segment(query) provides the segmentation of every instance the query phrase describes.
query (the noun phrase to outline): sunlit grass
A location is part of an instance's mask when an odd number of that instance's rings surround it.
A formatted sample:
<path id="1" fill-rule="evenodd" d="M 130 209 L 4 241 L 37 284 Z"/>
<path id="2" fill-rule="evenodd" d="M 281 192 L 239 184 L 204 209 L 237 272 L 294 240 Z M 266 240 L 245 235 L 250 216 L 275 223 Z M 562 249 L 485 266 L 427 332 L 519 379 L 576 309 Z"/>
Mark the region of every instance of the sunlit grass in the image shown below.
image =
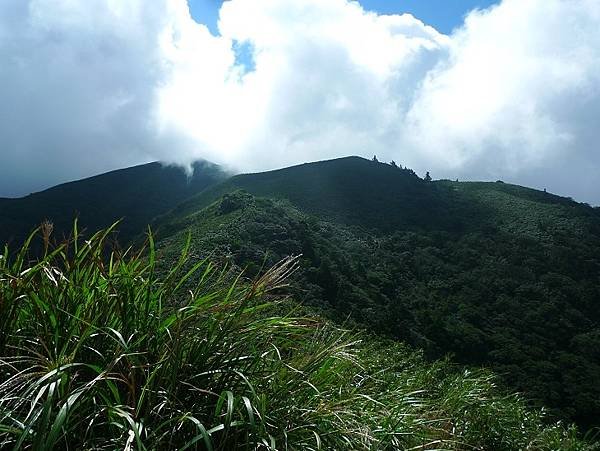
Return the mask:
<path id="1" fill-rule="evenodd" d="M 296 258 L 285 259 L 253 281 L 232 277 L 227 268 L 217 268 L 208 261 L 190 262 L 188 241 L 178 261 L 169 268 L 160 267 L 151 234 L 145 249 L 116 251 L 109 246 L 112 228 L 83 239 L 75 227 L 71 241 L 57 246 L 51 245 L 51 226 L 45 223 L 16 254 L 5 249 L 0 260 L 0 447 L 16 449 L 194 449 L 220 450 L 241 449 L 555 449 L 574 450 L 593 449 L 577 439 L 575 428 L 543 425 L 542 413 L 528 409 L 519 397 L 503 395 L 495 386 L 493 377 L 484 372 L 457 373 L 448 363 L 429 364 L 407 347 L 339 329 L 318 317 L 294 316 L 287 305 L 278 305 L 277 295 L 297 266 Z M 29 260 L 29 244 L 41 238 L 45 253 L 41 258 Z"/>

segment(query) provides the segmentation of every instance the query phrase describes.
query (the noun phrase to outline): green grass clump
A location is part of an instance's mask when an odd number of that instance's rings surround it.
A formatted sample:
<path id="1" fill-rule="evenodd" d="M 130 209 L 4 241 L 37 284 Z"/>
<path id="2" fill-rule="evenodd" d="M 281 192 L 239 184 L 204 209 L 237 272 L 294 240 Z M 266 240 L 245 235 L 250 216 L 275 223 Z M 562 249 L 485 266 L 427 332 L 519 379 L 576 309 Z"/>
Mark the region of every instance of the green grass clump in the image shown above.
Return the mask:
<path id="1" fill-rule="evenodd" d="M 146 249 L 119 251 L 109 247 L 112 228 L 82 240 L 75 227 L 71 241 L 56 247 L 49 245 L 51 229 L 48 223 L 40 229 L 45 256 L 30 262 L 27 251 L 35 235 L 14 255 L 6 248 L 0 259 L 0 448 L 19 449 L 308 449 L 484 449 L 581 450 L 593 448 L 578 439 L 576 429 L 544 424 L 542 413 L 528 409 L 518 396 L 506 396 L 494 386 L 494 378 L 484 372 L 457 373 L 448 363 L 426 364 L 420 355 L 402 345 L 344 331 L 318 318 L 283 314 L 287 304 L 278 305 L 276 293 L 296 267 L 297 259 L 286 259 L 253 281 L 244 281 L 205 260 L 189 263 L 189 240 L 178 261 L 167 269 L 160 267 L 151 235 Z"/>

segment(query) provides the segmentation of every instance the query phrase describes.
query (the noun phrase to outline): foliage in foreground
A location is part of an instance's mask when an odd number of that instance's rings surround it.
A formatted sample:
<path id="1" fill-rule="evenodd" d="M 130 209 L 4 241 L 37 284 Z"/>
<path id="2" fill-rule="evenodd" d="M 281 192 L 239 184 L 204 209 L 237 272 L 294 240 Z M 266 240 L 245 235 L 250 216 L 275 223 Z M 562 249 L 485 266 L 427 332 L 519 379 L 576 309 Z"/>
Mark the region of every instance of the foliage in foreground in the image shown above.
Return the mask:
<path id="1" fill-rule="evenodd" d="M 47 251 L 44 257 L 31 263 L 27 258 L 29 242 L 11 258 L 6 248 L 0 263 L 0 447 L 18 449 L 357 449 L 490 449 L 575 450 L 594 449 L 577 438 L 575 427 L 545 426 L 541 412 L 528 409 L 519 397 L 498 392 L 493 377 L 484 372 L 457 372 L 446 363 L 427 364 L 419 355 L 401 345 L 347 333 L 317 318 L 277 314 L 287 309 L 275 301 L 273 290 L 281 289 L 295 266 L 295 259 L 285 260 L 252 282 L 231 279 L 231 274 L 204 261 L 190 266 L 187 260 L 189 246 L 185 247 L 178 262 L 167 271 L 159 270 L 151 236 L 148 250 L 139 253 L 111 251 L 106 244 L 112 230 L 103 231 L 86 240 L 79 239 L 76 227 L 71 242 L 57 247 L 48 246 L 49 226 L 44 226 L 41 234 Z"/>

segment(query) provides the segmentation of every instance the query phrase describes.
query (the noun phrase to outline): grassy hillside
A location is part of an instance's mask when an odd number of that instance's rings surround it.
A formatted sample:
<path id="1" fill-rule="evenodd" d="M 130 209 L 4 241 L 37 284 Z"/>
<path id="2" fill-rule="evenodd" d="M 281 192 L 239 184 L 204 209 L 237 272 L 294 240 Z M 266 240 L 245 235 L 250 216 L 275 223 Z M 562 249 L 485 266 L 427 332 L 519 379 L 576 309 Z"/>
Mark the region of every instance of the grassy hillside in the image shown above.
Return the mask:
<path id="1" fill-rule="evenodd" d="M 409 171 L 352 157 L 259 174 L 237 176 L 185 202 L 159 222 L 162 239 L 159 246 L 168 259 L 190 230 L 196 256 L 215 255 L 246 268 L 250 276 L 288 254 L 303 255 L 300 274 L 293 288 L 296 298 L 340 321 L 350 317 L 354 323 L 423 348 L 433 359 L 451 353 L 456 362 L 494 367 L 507 385 L 548 406 L 557 418 L 572 418 L 585 428 L 600 424 L 600 309 L 600 217 L 597 209 L 550 194 L 503 183 L 424 182 Z"/>
<path id="2" fill-rule="evenodd" d="M 389 165 L 376 163 L 357 157 L 348 157 L 334 160 L 305 164 L 284 169 L 254 174 L 237 175 L 220 184 L 210 188 L 178 206 L 172 213 L 173 218 L 181 217 L 199 210 L 226 193 L 241 189 L 258 196 L 286 199 L 304 211 L 319 217 L 325 217 L 336 222 L 389 232 L 398 228 L 409 229 L 437 229 L 441 227 L 460 231 L 467 226 L 466 220 L 477 213 L 470 204 L 461 202 L 451 189 L 424 182 L 412 170 L 396 168 Z"/>
<path id="3" fill-rule="evenodd" d="M 493 376 L 484 371 L 461 371 L 446 362 L 427 363 L 421 355 L 400 344 L 342 330 L 319 317 L 302 315 L 292 301 L 282 301 L 287 278 L 294 275 L 296 260 L 286 259 L 252 280 L 238 278 L 231 268 L 211 265 L 208 261 L 195 262 L 188 244 L 174 261 L 159 261 L 151 241 L 148 251 L 120 253 L 107 246 L 110 230 L 82 239 L 75 230 L 72 242 L 54 247 L 49 229 L 42 229 L 40 237 L 48 250 L 40 259 L 29 262 L 27 246 L 0 259 L 0 447 L 10 449 L 154 449 L 377 450 L 409 449 L 430 450 L 542 450 L 591 451 L 598 446 L 578 439 L 576 428 L 547 422 L 542 412 L 528 407 L 521 398 L 498 389 Z"/>
<path id="4" fill-rule="evenodd" d="M 54 223 L 55 235 L 60 236 L 70 230 L 74 217 L 78 216 L 81 224 L 93 231 L 109 226 L 117 220 L 123 218 L 120 231 L 122 241 L 126 242 L 144 230 L 147 225 L 154 217 L 170 210 L 178 203 L 226 177 L 220 167 L 204 162 L 197 162 L 194 167 L 194 175 L 190 178 L 180 169 L 173 167 L 164 167 L 157 162 L 115 171 L 78 181 L 67 183 L 17 199 L 0 199 L 0 245 L 10 241 L 20 243 L 41 220 L 48 219 Z"/>

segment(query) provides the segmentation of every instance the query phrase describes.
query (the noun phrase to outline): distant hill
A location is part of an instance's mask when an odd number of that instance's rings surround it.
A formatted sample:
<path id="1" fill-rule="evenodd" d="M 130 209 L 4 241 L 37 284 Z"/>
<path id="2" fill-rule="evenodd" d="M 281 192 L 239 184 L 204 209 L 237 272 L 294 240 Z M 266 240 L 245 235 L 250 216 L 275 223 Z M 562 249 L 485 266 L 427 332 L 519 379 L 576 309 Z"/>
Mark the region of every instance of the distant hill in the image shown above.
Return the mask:
<path id="1" fill-rule="evenodd" d="M 454 203 L 450 199 L 456 197 L 452 191 L 447 189 L 431 189 L 435 187 L 421 179 L 410 169 L 402 169 L 384 164 L 377 164 L 359 157 L 348 157 L 333 160 L 304 164 L 283 169 L 253 174 L 243 174 L 232 177 L 223 183 L 214 186 L 178 206 L 172 213 L 173 218 L 197 211 L 224 194 L 239 189 L 245 190 L 255 195 L 285 199 L 307 212 L 346 224 L 362 226 L 384 231 L 389 231 L 399 227 L 406 228 L 438 228 L 441 221 L 450 227 L 460 228 L 464 225 L 462 215 L 453 213 Z M 460 208 L 469 208 L 467 204 Z"/>
<path id="2" fill-rule="evenodd" d="M 459 363 L 490 366 L 500 373 L 508 385 L 526 393 L 528 397 L 550 406 L 556 416 L 575 419 L 585 427 L 600 424 L 600 228 L 599 210 L 558 196 L 510 184 L 422 180 L 409 170 L 354 157 L 302 165 L 276 171 L 235 176 L 191 198 L 157 221 L 162 252 L 168 256 L 180 247 L 187 234 L 191 232 L 193 250 L 199 258 L 213 253 L 245 268 L 250 276 L 288 254 L 303 254 L 302 267 L 294 286 L 294 297 L 341 321 L 351 318 L 354 323 L 425 349 L 434 358 L 450 352 Z"/>
<path id="3" fill-rule="evenodd" d="M 77 181 L 62 184 L 40 192 L 16 199 L 0 199 L 0 245 L 9 242 L 19 243 L 42 221 L 47 219 L 53 222 L 55 230 L 54 235 L 60 237 L 71 230 L 74 218 L 78 216 L 80 225 L 91 232 L 108 226 L 117 220 L 124 219 L 119 227 L 121 240 L 126 243 L 142 231 L 155 216 L 166 213 L 181 201 L 226 178 L 227 174 L 216 165 L 206 162 L 196 162 L 191 178 L 180 168 L 164 166 L 156 162 L 114 171 Z"/>
<path id="4" fill-rule="evenodd" d="M 508 219 L 525 214 L 528 203 L 534 203 L 549 212 L 568 217 L 600 218 L 600 210 L 575 202 L 571 199 L 532 189 L 500 182 L 453 182 L 447 180 L 428 182 L 418 177 L 412 170 L 374 162 L 358 157 L 347 157 L 331 160 L 304 164 L 283 169 L 253 174 L 240 174 L 212 186 L 182 203 L 168 215 L 172 218 L 180 218 L 197 211 L 227 193 L 242 189 L 254 195 L 288 200 L 303 211 L 347 225 L 364 227 L 382 232 L 388 232 L 399 229 L 420 229 L 454 231 L 464 231 L 498 226 L 498 219 L 503 225 Z M 551 217 L 538 218 L 546 222 Z"/>

